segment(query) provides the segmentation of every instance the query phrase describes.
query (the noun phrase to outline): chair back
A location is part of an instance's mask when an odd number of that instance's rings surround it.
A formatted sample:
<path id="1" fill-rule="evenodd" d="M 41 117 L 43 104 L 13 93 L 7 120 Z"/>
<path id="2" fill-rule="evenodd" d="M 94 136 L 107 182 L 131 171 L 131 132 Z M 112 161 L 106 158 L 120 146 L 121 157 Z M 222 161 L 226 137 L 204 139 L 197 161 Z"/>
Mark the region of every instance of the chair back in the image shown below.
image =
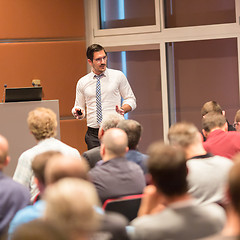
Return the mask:
<path id="1" fill-rule="evenodd" d="M 138 216 L 137 215 L 140 205 L 143 194 L 139 194 L 137 195 L 133 195 L 125 196 L 120 198 L 112 199 L 107 199 L 104 203 L 102 208 L 107 211 L 111 211 L 120 213 L 123 215 L 130 221 L 131 221 Z"/>

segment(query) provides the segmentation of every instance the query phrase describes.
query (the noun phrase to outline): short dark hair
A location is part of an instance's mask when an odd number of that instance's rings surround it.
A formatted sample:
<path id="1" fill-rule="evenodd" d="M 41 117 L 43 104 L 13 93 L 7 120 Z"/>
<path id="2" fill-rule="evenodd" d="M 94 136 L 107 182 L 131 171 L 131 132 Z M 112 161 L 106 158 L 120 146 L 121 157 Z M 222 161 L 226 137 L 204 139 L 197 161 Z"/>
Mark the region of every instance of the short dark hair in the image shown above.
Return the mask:
<path id="1" fill-rule="evenodd" d="M 126 132 L 126 133 L 128 137 L 128 145 L 129 149 L 136 149 L 137 146 L 139 142 L 142 132 L 142 127 L 140 123 L 136 121 L 131 119 L 132 120 L 128 119 L 129 120 L 123 120 L 118 123 L 117 128 L 119 128 Z"/>
<path id="2" fill-rule="evenodd" d="M 161 142 L 157 142 L 152 144 L 151 144 L 148 150 L 149 157 L 148 162 L 148 166 L 149 172 L 152 176 L 154 183 L 159 191 L 168 196 L 179 196 L 186 193 L 188 191 L 187 174 L 186 158 L 183 149 L 165 144 Z"/>
<path id="3" fill-rule="evenodd" d="M 54 156 L 59 155 L 61 155 L 62 154 L 58 151 L 48 151 L 41 153 L 35 156 L 32 163 L 32 168 L 35 176 L 41 183 L 45 185 L 45 178 L 44 171 L 45 173 L 45 168 L 49 159 Z"/>
<path id="4" fill-rule="evenodd" d="M 217 127 L 219 127 L 219 128 L 223 127 L 226 122 L 226 119 L 224 115 L 215 112 L 211 112 L 207 114 L 202 118 L 202 127 L 206 132 L 210 132 L 213 129 Z"/>
<path id="5" fill-rule="evenodd" d="M 211 112 L 219 113 L 222 114 L 222 109 L 220 105 L 215 101 L 209 101 L 207 102 L 203 105 L 203 106 L 201 110 L 201 115 L 204 116 L 208 113 Z"/>
<path id="6" fill-rule="evenodd" d="M 101 45 L 97 44 L 94 44 L 90 45 L 87 49 L 87 53 L 86 51 L 87 58 L 91 60 L 92 62 L 93 60 L 94 52 L 98 52 L 104 50 L 104 51 L 106 55 L 106 51 L 105 50 Z"/>

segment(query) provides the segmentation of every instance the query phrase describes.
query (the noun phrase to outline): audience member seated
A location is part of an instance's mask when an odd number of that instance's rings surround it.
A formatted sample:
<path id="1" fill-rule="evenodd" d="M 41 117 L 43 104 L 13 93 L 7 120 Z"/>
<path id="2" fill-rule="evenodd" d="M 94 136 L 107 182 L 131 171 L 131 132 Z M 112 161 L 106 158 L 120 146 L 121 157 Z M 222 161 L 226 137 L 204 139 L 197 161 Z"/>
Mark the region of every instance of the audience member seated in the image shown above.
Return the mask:
<path id="1" fill-rule="evenodd" d="M 61 157 L 55 157 L 50 160 L 47 164 L 45 172 L 45 177 L 47 185 L 53 184 L 59 180 L 68 177 L 73 177 L 88 180 L 87 171 L 88 173 L 88 166 L 83 159 L 81 162 L 73 160 L 67 159 L 66 155 Z M 99 227 L 94 235 L 99 237 L 99 239 L 105 240 L 105 237 L 107 237 L 106 240 L 124 240 L 128 239 L 125 227 L 128 223 L 127 219 L 121 215 L 114 213 L 110 213 L 102 211 L 101 207 L 96 207 L 95 210 L 101 215 L 100 223 Z M 71 197 L 75 197 L 74 193 Z"/>
<path id="2" fill-rule="evenodd" d="M 87 180 L 89 180 L 87 173 L 89 169 L 88 166 L 87 162 L 83 159 L 79 160 L 78 158 L 74 158 L 67 156 L 62 155 L 58 156 L 56 155 L 51 158 L 47 163 L 45 171 L 44 170 L 46 184 L 49 185 L 54 183 L 61 179 L 66 178 L 64 177 L 73 178 L 77 178 Z"/>
<path id="3" fill-rule="evenodd" d="M 101 142 L 101 154 L 103 161 L 102 165 L 96 166 L 89 171 L 89 175 L 97 190 L 102 203 L 106 200 L 110 198 L 115 198 L 128 195 L 138 194 L 142 193 L 143 189 L 145 186 L 145 178 L 142 170 L 136 163 L 128 161 L 125 156 L 125 155 L 128 150 L 128 141 L 126 133 L 122 130 L 117 128 L 111 128 L 105 132 Z"/>
<path id="4" fill-rule="evenodd" d="M 14 181 L 3 173 L 4 167 L 6 167 L 10 161 L 9 150 L 9 145 L 7 140 L 4 136 L 0 135 L 0 191 L 0 237 L 7 232 L 8 226 L 10 222 L 14 216 L 17 211 L 26 206 L 30 203 L 30 194 L 27 188 L 18 183 Z"/>
<path id="5" fill-rule="evenodd" d="M 234 158 L 235 163 L 231 169 L 229 174 L 227 187 L 226 192 L 226 193 L 228 200 L 228 204 L 226 209 L 227 213 L 227 220 L 225 225 L 223 229 L 220 233 L 208 238 L 205 238 L 205 240 L 236 240 L 240 239 L 240 228 L 239 230 L 240 222 L 240 196 L 239 192 L 240 186 L 240 156 L 238 153 Z"/>
<path id="6" fill-rule="evenodd" d="M 206 151 L 211 153 L 215 155 L 219 155 L 231 159 L 234 155 L 240 151 L 240 133 L 235 131 L 236 132 L 232 131 L 231 132 L 227 131 L 228 126 L 227 125 L 226 119 L 222 114 L 212 113 L 207 113 L 202 120 L 203 133 L 207 139 L 203 144 L 204 147 Z"/>
<path id="7" fill-rule="evenodd" d="M 46 207 L 44 217 L 48 220 L 60 226 L 64 229 L 64 232 L 68 234 L 68 240 L 90 240 L 91 235 L 97 230 L 100 224 L 100 220 L 99 216 L 93 207 L 99 205 L 99 201 L 97 193 L 94 187 L 91 183 L 87 181 L 82 179 L 72 178 L 66 178 L 58 181 L 54 184 L 50 185 L 46 190 L 44 196 L 46 203 Z"/>
<path id="8" fill-rule="evenodd" d="M 88 164 L 84 160 L 80 161 L 77 159 L 71 159 L 66 156 L 53 156 L 47 163 L 45 171 L 45 180 L 47 185 L 53 184 L 59 180 L 67 177 L 83 179 L 88 181 L 88 174 L 87 176 L 88 168 Z M 126 218 L 119 214 L 108 213 L 104 213 L 100 207 L 96 207 L 95 210 L 101 215 L 101 219 L 99 228 L 95 236 L 100 236 L 104 240 L 103 235 L 108 236 L 107 240 L 123 240 L 128 239 L 127 236 L 126 230 L 125 228 L 128 222 Z"/>
<path id="9" fill-rule="evenodd" d="M 240 110 L 238 110 L 235 115 L 234 121 L 234 125 L 233 125 L 237 132 L 240 132 Z"/>
<path id="10" fill-rule="evenodd" d="M 206 114 L 207 114 L 211 112 L 218 113 L 224 115 L 226 117 L 224 109 L 223 111 L 221 107 L 216 101 L 209 101 L 207 102 L 203 105 L 203 106 L 201 110 L 201 114 L 203 118 Z M 226 119 L 228 126 L 228 131 L 235 131 L 235 129 Z"/>
<path id="11" fill-rule="evenodd" d="M 24 224 L 19 227 L 14 233 L 12 237 L 12 240 L 63 240 L 67 240 L 69 239 L 67 235 L 63 230 L 62 227 L 56 226 L 57 225 L 53 222 L 41 219 L 37 219 Z"/>
<path id="12" fill-rule="evenodd" d="M 99 129 L 98 136 L 100 142 L 104 134 L 104 132 L 111 128 L 115 128 L 117 125 L 123 118 L 122 116 L 116 113 L 117 114 L 109 114 L 105 116 L 104 117 L 102 121 L 101 125 Z M 90 168 L 93 168 L 99 160 L 103 159 L 102 158 L 100 154 L 100 146 L 93 148 L 83 153 L 82 156 L 88 161 Z"/>
<path id="13" fill-rule="evenodd" d="M 233 163 L 230 159 L 219 156 L 214 156 L 211 154 L 206 152 L 202 144 L 202 138 L 200 133 L 194 125 L 190 123 L 183 122 L 181 123 L 177 123 L 171 126 L 169 130 L 168 137 L 170 145 L 175 146 L 182 147 L 185 152 L 187 160 L 187 166 L 189 171 L 187 179 L 189 184 L 189 193 L 198 201 L 196 202 L 204 204 L 211 203 L 219 203 L 223 204 L 224 200 L 225 192 L 224 193 L 228 173 L 233 164 Z"/>
<path id="14" fill-rule="evenodd" d="M 38 218 L 42 217 L 45 208 L 45 204 L 43 200 L 38 200 L 37 202 L 32 205 L 30 205 L 18 211 L 12 220 L 9 226 L 8 235 L 9 235 L 9 239 L 11 239 L 12 234 L 18 226 Z M 54 156 L 61 156 L 61 153 L 57 151 L 48 151 L 35 156 L 35 157 L 32 163 L 32 167 L 35 178 L 35 181 L 38 188 L 40 192 L 40 199 L 44 191 L 46 186 L 44 174 L 46 163 Z"/>
<path id="15" fill-rule="evenodd" d="M 32 133 L 37 142 L 37 145 L 29 149 L 22 153 L 18 160 L 18 163 L 14 174 L 13 179 L 29 188 L 31 195 L 31 200 L 33 200 L 39 192 L 38 188 L 34 182 L 34 177 L 33 172 L 31 166 L 33 160 L 35 156 L 41 153 L 52 150 L 55 151 L 59 151 L 66 155 L 70 155 L 74 157 L 80 157 L 78 150 L 73 148 L 54 138 L 57 132 L 57 120 L 56 115 L 51 109 L 43 108 L 38 108 L 30 112 L 29 112 L 27 121 L 30 132 Z"/>
<path id="16" fill-rule="evenodd" d="M 123 120 L 118 123 L 117 128 L 119 128 L 126 132 L 126 133 L 128 137 L 128 146 L 129 150 L 126 154 L 126 156 L 127 160 L 132 161 L 138 164 L 142 169 L 145 175 L 147 172 L 147 165 L 146 167 L 147 161 L 148 156 L 144 154 L 137 150 L 138 145 L 141 137 L 143 127 L 142 129 L 142 127 L 140 123 L 134 120 L 129 120 L 131 119 L 127 120 Z"/>
<path id="17" fill-rule="evenodd" d="M 153 185 L 148 185 L 145 189 L 144 193 L 145 195 L 141 204 L 139 216 L 130 223 L 133 228 L 129 233 L 132 239 L 141 240 L 141 239 L 156 240 L 164 239 L 179 240 L 190 240 L 208 236 L 209 235 L 216 233 L 222 229 L 225 221 L 225 213 L 222 207 L 216 204 L 202 205 L 196 204 L 194 200 L 188 192 L 186 157 L 184 151 L 179 148 L 163 144 L 158 142 L 151 145 L 149 149 L 148 170 L 151 175 Z"/>
<path id="18" fill-rule="evenodd" d="M 77 178 L 64 178 L 51 185 L 47 189 L 45 196 L 46 204 L 45 218 L 63 226 L 64 231 L 68 233 L 70 240 L 84 240 L 88 239 L 95 240 L 128 240 L 126 229 L 127 222 L 125 218 L 119 214 L 111 213 L 105 213 L 101 212 L 99 200 L 96 190 L 93 184 L 85 180 Z"/>

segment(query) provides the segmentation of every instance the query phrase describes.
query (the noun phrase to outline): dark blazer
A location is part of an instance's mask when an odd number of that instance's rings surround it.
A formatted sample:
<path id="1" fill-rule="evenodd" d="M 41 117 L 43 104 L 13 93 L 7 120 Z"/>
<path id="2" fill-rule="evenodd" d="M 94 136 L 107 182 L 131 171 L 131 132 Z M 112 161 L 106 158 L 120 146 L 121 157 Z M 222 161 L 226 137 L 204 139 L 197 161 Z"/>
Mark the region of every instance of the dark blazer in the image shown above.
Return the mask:
<path id="1" fill-rule="evenodd" d="M 91 169 L 92 168 L 93 168 L 99 160 L 103 159 L 102 158 L 100 154 L 100 146 L 93 148 L 83 153 L 82 155 L 87 161 Z"/>
<path id="2" fill-rule="evenodd" d="M 4 233 L 7 229 L 10 222 L 18 210 L 19 210 L 27 206 L 30 202 L 30 195 L 29 191 L 26 187 L 21 184 L 16 182 L 9 177 L 5 175 L 0 170 L 0 187 L 1 185 L 0 192 L 0 235 Z"/>
<path id="3" fill-rule="evenodd" d="M 125 158 L 115 158 L 102 163 L 102 165 L 96 166 L 88 172 L 91 180 L 94 184 L 97 190 L 99 196 L 102 203 L 106 200 L 110 198 L 115 198 L 130 195 L 138 194 L 142 193 L 143 189 L 146 185 L 145 181 L 145 177 L 143 172 L 139 165 L 133 162 L 129 161 Z"/>

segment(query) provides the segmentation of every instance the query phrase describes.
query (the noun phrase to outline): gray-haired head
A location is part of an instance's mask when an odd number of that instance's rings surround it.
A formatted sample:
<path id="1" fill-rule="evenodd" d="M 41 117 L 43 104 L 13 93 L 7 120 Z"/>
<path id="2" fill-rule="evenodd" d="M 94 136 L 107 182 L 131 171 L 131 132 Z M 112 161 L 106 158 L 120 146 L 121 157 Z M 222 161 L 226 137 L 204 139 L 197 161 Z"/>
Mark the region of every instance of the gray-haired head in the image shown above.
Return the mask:
<path id="1" fill-rule="evenodd" d="M 117 126 L 120 121 L 124 119 L 120 114 L 116 113 L 111 113 L 113 114 L 106 114 L 103 118 L 98 134 L 98 138 L 101 139 L 103 137 L 104 133 L 105 132 L 109 129 L 114 128 Z"/>

